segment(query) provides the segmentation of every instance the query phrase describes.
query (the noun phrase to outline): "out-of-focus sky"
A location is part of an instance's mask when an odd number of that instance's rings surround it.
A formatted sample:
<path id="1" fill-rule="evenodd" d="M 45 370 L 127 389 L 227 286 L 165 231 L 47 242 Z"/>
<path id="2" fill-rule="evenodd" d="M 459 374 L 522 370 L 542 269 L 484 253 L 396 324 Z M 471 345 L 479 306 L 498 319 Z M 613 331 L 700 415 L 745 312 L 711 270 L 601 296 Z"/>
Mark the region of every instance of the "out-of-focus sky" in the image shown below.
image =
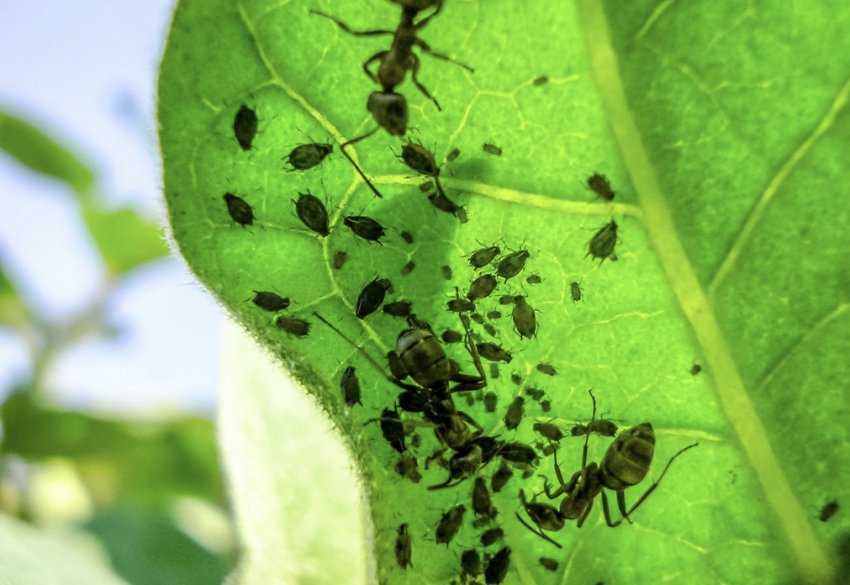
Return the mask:
<path id="1" fill-rule="evenodd" d="M 101 175 L 100 189 L 110 202 L 133 207 L 162 222 L 163 212 L 154 114 L 157 69 L 174 0 L 97 0 L 7 2 L 0 2 L 0 107 L 33 122 L 70 145 Z M 63 405 L 111 412 L 126 411 L 153 413 L 182 408 L 211 413 L 217 381 L 217 353 L 221 311 L 195 282 L 181 262 L 172 258 L 154 263 L 135 272 L 116 294 L 109 311 L 124 332 L 118 341 L 84 341 L 61 357 L 48 378 L 53 398 Z M 85 305 L 97 291 L 101 278 L 96 252 L 87 239 L 71 193 L 64 185 L 35 175 L 0 153 L 0 252 L 9 271 L 41 311 L 50 316 L 63 316 Z M 6 389 L 26 371 L 27 352 L 12 336 L 0 332 L 0 389 Z"/>

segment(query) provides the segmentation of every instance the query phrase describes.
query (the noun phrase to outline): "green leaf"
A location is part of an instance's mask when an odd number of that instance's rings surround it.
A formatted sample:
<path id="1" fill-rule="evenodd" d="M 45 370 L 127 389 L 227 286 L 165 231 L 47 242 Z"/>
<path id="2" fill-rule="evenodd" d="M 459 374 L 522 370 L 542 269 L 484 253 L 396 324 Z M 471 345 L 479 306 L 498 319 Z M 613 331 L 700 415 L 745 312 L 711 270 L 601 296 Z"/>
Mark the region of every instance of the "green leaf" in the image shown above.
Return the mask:
<path id="1" fill-rule="evenodd" d="M 169 252 L 161 230 L 156 224 L 143 218 L 136 212 L 127 208 L 112 210 L 106 210 L 96 205 L 84 205 L 83 214 L 85 222 L 106 264 L 108 270 L 114 275 L 121 275 L 149 261 L 166 256 Z"/>
<path id="2" fill-rule="evenodd" d="M 2 542 L 2 554 L 0 554 L 0 573 L 6 582 L 15 585 L 65 585 L 71 583 L 84 583 L 88 585 L 125 585 L 125 581 L 112 574 L 102 563 L 87 557 L 54 537 L 41 533 L 29 526 L 0 514 L 0 542 Z"/>
<path id="3" fill-rule="evenodd" d="M 28 309 L 16 286 L 9 277 L 5 269 L 2 265 L 3 258 L 0 256 L 0 325 L 16 327 L 25 324 L 28 318 Z"/>
<path id="4" fill-rule="evenodd" d="M 431 208 L 411 172 L 389 153 L 401 143 L 381 132 L 355 146 L 358 159 L 385 197 L 377 201 L 337 151 L 314 170 L 286 173 L 282 160 L 305 136 L 340 144 L 373 128 L 365 98 L 378 88 L 359 69 L 364 59 L 387 46 L 387 37 L 353 38 L 309 9 L 320 8 L 359 30 L 395 26 L 399 8 L 391 2 L 335 3 L 182 0 L 177 8 L 161 70 L 159 93 L 160 136 L 169 218 L 176 242 L 197 277 L 319 400 L 351 449 L 363 478 L 374 537 L 375 570 L 382 581 L 446 583 L 458 577 L 461 550 L 475 546 L 481 533 L 468 516 L 451 546 L 435 545 L 435 529 L 445 509 L 469 501 L 471 481 L 440 491 L 427 491 L 448 473 L 434 463 L 417 485 L 393 472 L 398 456 L 369 421 L 396 402 L 398 391 L 312 313 L 318 311 L 381 360 L 405 324 L 381 313 L 357 320 L 352 310 L 360 289 L 376 276 L 393 280 L 393 298 L 412 300 L 416 314 L 440 331 L 461 326 L 444 305 L 475 276 L 465 257 L 490 242 L 532 252 L 524 273 L 498 287 L 496 294 L 524 294 L 539 313 L 538 337 L 520 340 L 507 317 L 494 321 L 501 343 L 515 357 L 487 387 L 499 396 L 496 414 L 454 399 L 490 436 L 535 443 L 532 422 L 553 420 L 565 428 L 591 417 L 587 388 L 594 388 L 601 414 L 627 427 L 651 420 L 657 440 L 652 476 L 658 479 L 671 455 L 698 439 L 700 445 L 679 457 L 627 525 L 608 529 L 598 500 L 581 530 L 572 523 L 551 535 L 565 547 L 559 551 L 516 521 L 521 488 L 529 498 L 555 479 L 552 458 L 544 457 L 525 480 L 519 471 L 494 501 L 513 556 L 505 583 L 824 583 L 847 574 L 836 555 L 850 524 L 843 508 L 826 524 L 817 517 L 828 500 L 848 501 L 849 472 L 843 463 L 850 406 L 840 393 L 849 372 L 848 276 L 842 252 L 850 248 L 846 166 L 850 51 L 838 25 L 850 9 L 824 0 L 795 13 L 781 5 L 750 8 L 707 2 L 557 3 L 449 2 L 421 34 L 433 48 L 475 66 L 475 74 L 423 54 L 419 78 L 442 103 L 441 113 L 407 81 L 397 89 L 410 101 L 412 135 L 442 158 L 455 147 L 462 155 L 443 167 L 443 185 L 469 212 L 467 225 Z M 249 302 L 255 290 L 273 291 L 293 299 L 287 314 L 311 321 L 310 335 L 297 339 L 274 327 L 274 317 Z M 323 240 L 305 232 L 290 201 L 308 189 L 330 203 L 331 235 Z M 616 261 L 599 264 L 586 256 L 588 240 L 614 217 L 620 226 Z M 342 223 L 342 215 L 370 215 L 390 229 L 381 247 L 357 240 Z M 515 433 L 503 427 L 505 409 L 527 387 L 545 388 L 551 412 L 526 395 L 524 420 Z M 242 150 L 233 133 L 233 119 L 243 104 L 256 111 L 260 127 L 250 150 Z M 341 372 L 354 364 L 362 384 L 363 406 L 345 407 L 339 388 Z M 248 408 L 240 423 L 246 438 L 277 423 L 277 409 Z M 393 557 L 396 528 L 406 522 L 413 540 L 413 565 L 404 574 Z M 581 439 L 563 439 L 558 458 L 567 477 L 581 468 Z M 229 191 L 253 206 L 254 225 L 235 225 L 222 196 Z M 583 184 L 594 171 L 607 175 L 617 195 L 612 205 L 594 198 Z M 258 520 L 248 557 L 283 539 Z M 420 427 L 419 464 L 438 446 L 431 430 Z M 473 371 L 469 354 L 456 344 L 446 349 L 466 373 Z M 611 439 L 593 436 L 589 460 L 600 462 Z M 282 478 L 287 467 L 269 451 L 267 474 Z M 345 249 L 350 261 L 339 271 L 330 267 L 336 251 Z M 650 479 L 624 492 L 629 502 L 638 502 Z M 552 379 L 534 369 L 539 362 L 552 362 L 559 374 Z M 541 555 L 558 559 L 558 570 L 550 573 L 537 563 Z M 253 387 L 250 400 L 269 405 L 268 391 Z M 570 283 L 581 282 L 583 301 L 570 301 Z M 478 305 L 482 313 L 503 307 L 489 298 Z M 500 158 L 481 150 L 484 142 L 502 147 Z M 414 245 L 403 243 L 399 230 L 413 231 Z M 533 272 L 542 276 L 539 286 L 521 280 Z M 399 273 L 409 259 L 417 265 L 408 277 Z M 444 264 L 453 268 L 450 281 L 440 276 Z M 282 483 L 276 499 L 289 497 Z M 690 375 L 695 361 L 704 372 Z"/>
<path id="5" fill-rule="evenodd" d="M 81 196 L 89 191 L 93 185 L 94 173 L 90 167 L 59 141 L 34 125 L 8 112 L 0 111 L 0 148 L 20 163 L 35 171 L 65 182 Z"/>

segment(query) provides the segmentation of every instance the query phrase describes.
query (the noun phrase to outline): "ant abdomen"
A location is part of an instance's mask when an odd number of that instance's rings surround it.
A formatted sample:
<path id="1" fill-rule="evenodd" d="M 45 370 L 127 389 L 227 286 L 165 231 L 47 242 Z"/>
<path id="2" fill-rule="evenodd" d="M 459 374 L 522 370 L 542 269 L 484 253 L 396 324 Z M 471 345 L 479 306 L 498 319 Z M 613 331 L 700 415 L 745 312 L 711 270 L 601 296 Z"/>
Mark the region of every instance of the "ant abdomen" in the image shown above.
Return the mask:
<path id="1" fill-rule="evenodd" d="M 429 329 L 414 327 L 402 331 L 398 338 L 396 350 L 406 371 L 419 385 L 427 388 L 450 379 L 451 375 L 451 364 L 442 346 Z"/>
<path id="2" fill-rule="evenodd" d="M 621 433 L 610 446 L 601 465 L 601 480 L 604 486 L 613 490 L 621 490 L 640 483 L 647 474 L 653 458 L 655 441 L 654 431 L 651 424 L 647 422 L 631 428 Z"/>

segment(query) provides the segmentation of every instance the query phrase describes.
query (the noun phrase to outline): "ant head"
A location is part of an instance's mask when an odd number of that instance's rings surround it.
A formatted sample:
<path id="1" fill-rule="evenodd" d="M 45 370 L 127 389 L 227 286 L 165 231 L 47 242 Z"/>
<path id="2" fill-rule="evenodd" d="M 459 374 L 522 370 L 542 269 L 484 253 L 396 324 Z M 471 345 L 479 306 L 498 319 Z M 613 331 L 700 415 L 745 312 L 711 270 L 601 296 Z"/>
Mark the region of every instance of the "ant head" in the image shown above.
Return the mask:
<path id="1" fill-rule="evenodd" d="M 406 99 L 403 95 L 393 92 L 374 92 L 369 95 L 367 106 L 368 111 L 372 114 L 377 123 L 393 136 L 402 136 L 406 133 L 408 118 L 408 109 Z"/>

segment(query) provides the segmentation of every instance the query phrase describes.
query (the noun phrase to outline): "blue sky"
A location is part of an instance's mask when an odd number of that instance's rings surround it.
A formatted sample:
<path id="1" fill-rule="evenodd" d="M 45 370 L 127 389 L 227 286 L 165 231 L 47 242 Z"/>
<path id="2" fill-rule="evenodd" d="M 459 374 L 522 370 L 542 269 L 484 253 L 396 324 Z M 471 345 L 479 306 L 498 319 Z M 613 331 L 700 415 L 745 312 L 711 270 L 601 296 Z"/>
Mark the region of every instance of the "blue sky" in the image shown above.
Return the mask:
<path id="1" fill-rule="evenodd" d="M 154 118 L 156 72 L 174 0 L 114 1 L 75 0 L 71 1 L 0 2 L 0 56 L 0 107 L 30 120 L 69 143 L 100 173 L 102 194 L 117 205 L 129 205 L 161 222 L 163 216 Z M 119 289 L 110 306 L 110 313 L 123 329 L 119 341 L 83 341 L 60 358 L 49 377 L 52 396 L 63 405 L 107 411 L 130 411 L 147 414 L 186 408 L 207 413 L 213 409 L 218 374 L 217 357 L 221 312 L 177 259 L 167 259 L 139 270 Z M 97 290 L 102 277 L 96 255 L 86 236 L 67 187 L 24 170 L 0 153 L 0 227 L 0 254 L 11 273 L 43 312 L 58 317 L 83 307 Z M 0 388 L 6 388 L 26 370 L 27 351 L 11 336 L 0 332 Z"/>

